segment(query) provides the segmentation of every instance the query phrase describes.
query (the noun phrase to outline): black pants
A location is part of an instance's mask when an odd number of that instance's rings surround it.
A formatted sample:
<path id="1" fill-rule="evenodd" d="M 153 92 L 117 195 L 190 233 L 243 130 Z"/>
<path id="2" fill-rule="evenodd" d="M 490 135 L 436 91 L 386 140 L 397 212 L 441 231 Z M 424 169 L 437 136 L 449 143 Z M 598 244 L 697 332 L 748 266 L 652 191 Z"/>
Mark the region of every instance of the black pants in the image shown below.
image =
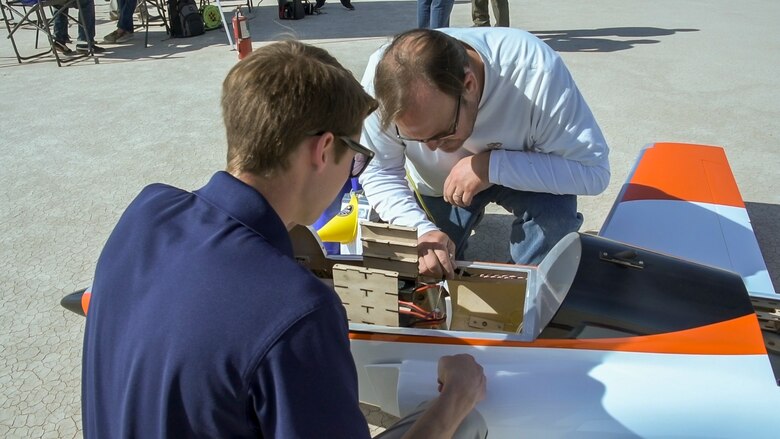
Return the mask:
<path id="1" fill-rule="evenodd" d="M 352 0 L 341 0 L 341 4 L 346 8 L 350 9 L 352 8 L 351 1 Z M 320 8 L 324 5 L 326 0 L 317 0 L 315 6 L 315 8 Z"/>

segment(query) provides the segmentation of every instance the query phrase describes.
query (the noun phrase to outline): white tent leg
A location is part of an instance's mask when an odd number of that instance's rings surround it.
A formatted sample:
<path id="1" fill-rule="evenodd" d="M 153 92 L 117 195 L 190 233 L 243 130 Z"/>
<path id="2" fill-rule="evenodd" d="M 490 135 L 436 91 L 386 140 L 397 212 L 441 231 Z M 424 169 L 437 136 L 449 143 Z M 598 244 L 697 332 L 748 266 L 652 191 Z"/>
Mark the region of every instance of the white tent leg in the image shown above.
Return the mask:
<path id="1" fill-rule="evenodd" d="M 225 14 L 222 8 L 220 0 L 216 0 L 217 5 L 222 15 L 223 27 L 225 31 L 229 44 L 232 50 L 236 49 L 231 35 L 231 31 L 228 28 L 228 22 L 226 18 Z M 230 22 L 232 23 L 232 18 Z"/>

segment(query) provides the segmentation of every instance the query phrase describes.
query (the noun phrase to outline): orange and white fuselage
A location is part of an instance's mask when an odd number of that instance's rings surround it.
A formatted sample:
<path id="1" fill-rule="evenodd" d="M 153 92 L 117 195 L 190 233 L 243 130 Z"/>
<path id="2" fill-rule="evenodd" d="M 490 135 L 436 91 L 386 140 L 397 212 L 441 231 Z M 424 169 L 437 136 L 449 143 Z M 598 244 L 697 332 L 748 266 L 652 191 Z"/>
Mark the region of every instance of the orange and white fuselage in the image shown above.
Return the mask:
<path id="1" fill-rule="evenodd" d="M 582 241 L 580 254 L 572 258 L 579 267 L 568 291 L 548 301 L 541 286 L 561 271 L 561 266 L 515 267 L 528 273 L 529 285 L 525 300 L 525 327 L 517 334 L 386 327 L 350 323 L 352 350 L 358 370 L 361 400 L 400 417 L 437 394 L 436 364 L 440 356 L 469 352 L 484 367 L 487 378 L 487 398 L 477 407 L 487 422 L 491 438 L 581 438 L 634 437 L 769 438 L 778 436 L 772 423 L 780 406 L 780 392 L 746 288 L 753 295 L 776 299 L 746 211 L 722 149 L 698 145 L 662 144 L 646 147 L 603 228 L 602 235 L 643 249 L 613 247 L 608 240 L 571 236 L 569 240 Z M 690 280 L 701 276 L 701 284 Z"/>

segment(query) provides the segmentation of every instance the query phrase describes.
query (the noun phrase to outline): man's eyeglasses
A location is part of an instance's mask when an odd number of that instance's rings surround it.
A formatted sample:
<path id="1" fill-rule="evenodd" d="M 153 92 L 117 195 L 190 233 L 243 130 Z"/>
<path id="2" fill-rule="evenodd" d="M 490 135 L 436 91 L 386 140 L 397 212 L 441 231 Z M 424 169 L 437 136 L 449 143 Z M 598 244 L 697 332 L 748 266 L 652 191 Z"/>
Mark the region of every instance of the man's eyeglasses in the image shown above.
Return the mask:
<path id="1" fill-rule="evenodd" d="M 454 121 L 448 131 L 436 135 L 427 139 L 421 139 L 409 138 L 401 135 L 397 125 L 396 126 L 396 132 L 398 140 L 407 141 L 413 141 L 423 143 L 428 143 L 432 141 L 436 141 L 443 140 L 454 135 L 457 132 L 462 98 L 462 95 L 458 97 L 458 99 Z"/>
<path id="2" fill-rule="evenodd" d="M 368 164 L 374 156 L 374 152 L 361 144 L 346 136 L 338 136 L 338 138 L 344 142 L 351 149 L 356 152 L 355 156 L 353 157 L 352 166 L 350 174 L 350 178 L 354 178 L 360 176 L 366 168 Z"/>
<path id="3" fill-rule="evenodd" d="M 352 166 L 349 178 L 355 178 L 361 175 L 365 170 L 368 164 L 374 156 L 374 152 L 366 147 L 346 136 L 338 136 L 334 136 L 344 142 L 348 148 L 353 150 L 356 153 L 352 161 Z M 325 133 L 327 131 L 322 131 L 312 134 L 319 136 Z"/>

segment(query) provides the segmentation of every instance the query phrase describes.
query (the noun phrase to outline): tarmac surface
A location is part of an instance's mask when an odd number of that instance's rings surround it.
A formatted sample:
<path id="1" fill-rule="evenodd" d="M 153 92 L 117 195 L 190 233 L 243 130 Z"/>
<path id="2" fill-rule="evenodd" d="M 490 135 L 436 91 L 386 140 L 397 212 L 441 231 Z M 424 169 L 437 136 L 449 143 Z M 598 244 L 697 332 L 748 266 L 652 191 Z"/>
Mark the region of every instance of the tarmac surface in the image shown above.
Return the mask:
<path id="1" fill-rule="evenodd" d="M 144 48 L 142 31 L 128 44 L 109 46 L 105 54 L 59 68 L 50 56 L 18 65 L 3 25 L 0 34 L 0 283 L 3 310 L 0 322 L 0 437 L 80 438 L 80 378 L 83 319 L 59 307 L 61 297 L 89 284 L 101 247 L 125 206 L 147 183 L 162 182 L 193 190 L 204 184 L 213 172 L 224 167 L 225 144 L 219 104 L 221 82 L 237 58 L 220 29 L 191 39 L 169 39 L 161 27 L 150 27 L 150 47 Z M 780 1 L 677 0 L 515 1 L 510 2 L 512 26 L 529 30 L 560 52 L 598 120 L 611 147 L 612 182 L 599 197 L 580 197 L 580 208 L 586 219 L 582 230 L 599 230 L 641 147 L 660 140 L 724 146 L 776 288 L 780 285 L 780 155 L 778 148 L 780 109 L 780 42 L 777 25 Z M 394 34 L 416 25 L 415 1 L 356 1 L 354 13 L 329 0 L 321 15 L 294 22 L 277 19 L 275 2 L 263 2 L 249 14 L 254 47 L 283 38 L 297 38 L 327 49 L 360 78 L 369 54 Z M 482 239 L 470 249 L 471 259 L 507 260 L 503 239 Z M 475 236 L 503 236 L 509 219 L 500 208 L 491 209 Z M 453 27 L 471 26 L 469 1 L 457 0 L 450 19 Z M 116 26 L 108 20 L 108 2 L 97 0 L 98 39 Z M 395 419 L 365 407 L 375 433 Z M 29 54 L 35 32 L 25 29 L 18 39 Z"/>

